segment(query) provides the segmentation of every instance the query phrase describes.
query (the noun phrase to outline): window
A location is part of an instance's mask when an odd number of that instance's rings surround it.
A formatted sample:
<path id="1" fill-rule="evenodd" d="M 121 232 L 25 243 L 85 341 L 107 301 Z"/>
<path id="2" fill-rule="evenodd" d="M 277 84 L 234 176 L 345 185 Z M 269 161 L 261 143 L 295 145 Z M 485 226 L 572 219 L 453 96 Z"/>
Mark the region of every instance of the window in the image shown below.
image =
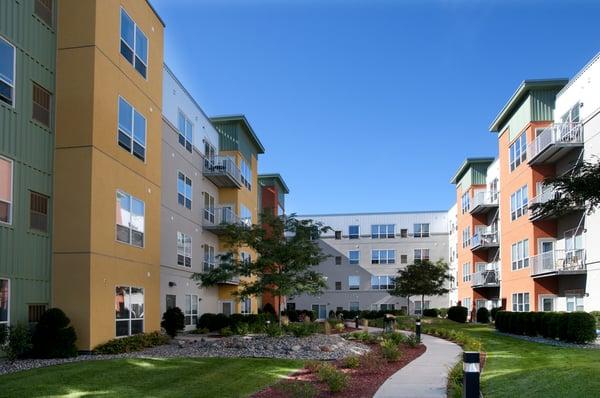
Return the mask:
<path id="1" fill-rule="evenodd" d="M 213 270 L 215 267 L 215 250 L 213 246 L 208 245 L 204 245 L 204 252 L 203 271 L 206 272 Z"/>
<path id="2" fill-rule="evenodd" d="M 359 290 L 360 286 L 360 276 L 349 276 L 348 279 L 349 289 L 352 290 Z"/>
<path id="3" fill-rule="evenodd" d="M 408 260 L 407 262 L 407 257 L 409 257 L 405 254 L 402 254 L 400 257 L 400 263 L 403 264 L 407 264 Z"/>
<path id="4" fill-rule="evenodd" d="M 519 189 L 511 195 L 511 203 L 510 201 L 511 209 L 511 220 L 515 220 L 520 217 L 526 214 L 527 210 L 528 202 L 528 191 L 527 184 Z"/>
<path id="5" fill-rule="evenodd" d="M 380 304 L 379 309 L 382 311 L 391 311 L 395 310 L 395 304 Z"/>
<path id="6" fill-rule="evenodd" d="M 395 250 L 372 250 L 372 264 L 394 264 L 395 262 Z"/>
<path id="7" fill-rule="evenodd" d="M 341 265 L 342 263 L 342 257 L 340 256 L 335 256 L 335 265 Z"/>
<path id="8" fill-rule="evenodd" d="M 181 266 L 191 267 L 192 251 L 192 239 L 190 236 L 180 232 L 177 232 L 177 264 Z"/>
<path id="9" fill-rule="evenodd" d="M 15 84 L 15 47 L 10 43 L 0 36 L 0 101 L 2 101 L 9 105 L 14 106 Z"/>
<path id="10" fill-rule="evenodd" d="M 567 312 L 582 311 L 584 311 L 583 297 L 576 295 L 566 295 L 566 300 Z"/>
<path id="11" fill-rule="evenodd" d="M 51 94 L 46 90 L 37 84 L 33 82 L 32 105 L 32 119 L 40 123 L 49 128 L 51 122 L 50 118 L 51 106 Z"/>
<path id="12" fill-rule="evenodd" d="M 13 190 L 13 162 L 7 158 L 0 157 L 0 223 L 12 224 L 12 212 Z"/>
<path id="13" fill-rule="evenodd" d="M 341 232 L 342 231 L 335 231 L 334 233 L 334 237 L 336 240 L 340 240 L 342 235 Z"/>
<path id="14" fill-rule="evenodd" d="M 429 224 L 427 223 L 420 223 L 418 224 L 414 224 L 414 237 L 429 237 Z"/>
<path id="15" fill-rule="evenodd" d="M 359 226 L 357 225 L 350 225 L 349 228 L 349 239 L 358 239 L 359 237 Z"/>
<path id="16" fill-rule="evenodd" d="M 542 311 L 545 312 L 550 312 L 554 311 L 554 297 L 541 297 L 541 303 Z"/>
<path id="17" fill-rule="evenodd" d="M 511 257 L 512 263 L 512 270 L 518 270 L 529 266 L 529 246 L 528 241 L 527 239 L 519 241 L 512 245 Z"/>
<path id="18" fill-rule="evenodd" d="M 469 247 L 471 243 L 471 237 L 470 226 L 468 226 L 463 230 L 462 235 L 462 248 Z"/>
<path id="19" fill-rule="evenodd" d="M 430 259 L 429 254 L 429 249 L 414 249 L 414 260 L 415 262 L 420 261 L 427 261 Z"/>
<path id="20" fill-rule="evenodd" d="M 139 247 L 144 247 L 144 214 L 145 206 L 144 202 L 132 196 L 121 191 L 117 191 L 116 202 L 116 226 L 117 240 L 124 243 Z"/>
<path id="21" fill-rule="evenodd" d="M 244 298 L 246 299 L 242 299 L 240 303 L 241 310 L 241 314 L 251 314 L 252 312 L 252 303 L 250 298 Z"/>
<path id="22" fill-rule="evenodd" d="M 9 313 L 10 305 L 9 307 L 10 291 L 10 283 L 8 279 L 0 279 L 0 324 L 8 324 L 9 320 Z"/>
<path id="23" fill-rule="evenodd" d="M 178 116 L 178 141 L 187 151 L 192 152 L 193 138 L 193 124 L 187 116 L 179 109 Z"/>
<path id="24" fill-rule="evenodd" d="M 529 300 L 529 293 L 516 293 L 512 294 L 512 311 L 515 312 L 528 312 L 530 311 Z"/>
<path id="25" fill-rule="evenodd" d="M 185 307 L 184 312 L 185 318 L 185 325 L 188 326 L 193 325 L 193 326 L 197 325 L 198 319 L 198 295 L 185 295 Z"/>
<path id="26" fill-rule="evenodd" d="M 415 314 L 421 314 L 422 312 L 422 302 L 420 301 L 415 301 Z M 429 309 L 430 303 L 430 301 L 429 300 L 425 300 L 424 303 L 424 309 Z"/>
<path id="27" fill-rule="evenodd" d="M 215 221 L 215 199 L 213 196 L 206 192 L 203 193 L 204 197 L 204 220 L 211 222 L 209 223 L 214 223 Z"/>
<path id="28" fill-rule="evenodd" d="M 462 306 L 468 309 L 469 314 L 470 313 L 472 309 L 471 306 L 471 298 L 469 297 L 465 298 L 464 298 L 462 302 Z"/>
<path id="29" fill-rule="evenodd" d="M 121 29 L 120 52 L 127 61 L 132 64 L 137 71 L 145 78 L 147 77 L 148 53 L 148 40 L 144 33 L 141 30 L 123 9 L 121 9 Z"/>
<path id="30" fill-rule="evenodd" d="M 46 310 L 47 306 L 46 304 L 29 304 L 28 307 L 28 322 L 31 323 L 38 323 L 42 315 Z"/>
<path id="31" fill-rule="evenodd" d="M 241 218 L 240 216 L 241 223 L 245 225 L 250 226 L 252 225 L 252 214 L 250 210 L 250 209 L 243 205 L 240 205 L 241 215 L 240 213 Z"/>
<path id="32" fill-rule="evenodd" d="M 214 159 L 216 152 L 216 148 L 206 139 L 203 140 L 204 144 L 204 154 L 206 159 Z"/>
<path id="33" fill-rule="evenodd" d="M 378 290 L 389 290 L 394 289 L 395 285 L 394 280 L 394 276 L 377 276 L 373 275 L 372 277 L 371 275 L 371 289 Z"/>
<path id="34" fill-rule="evenodd" d="M 243 158 L 241 160 L 241 179 L 243 183 L 246 187 L 247 189 L 251 190 L 252 186 L 252 171 L 250 163 L 248 162 Z"/>
<path id="35" fill-rule="evenodd" d="M 349 264 L 352 265 L 358 265 L 360 261 L 360 251 L 356 250 L 352 250 L 348 252 Z"/>
<path id="36" fill-rule="evenodd" d="M 468 262 L 468 263 L 463 264 L 463 270 L 462 274 L 463 274 L 462 278 L 463 282 L 467 282 L 471 281 L 471 263 Z"/>
<path id="37" fill-rule="evenodd" d="M 35 0 L 35 4 L 34 13 L 45 23 L 51 27 L 53 26 L 53 0 Z"/>
<path id="38" fill-rule="evenodd" d="M 48 197 L 31 191 L 30 196 L 30 229 L 31 229 L 43 232 L 48 232 Z"/>
<path id="39" fill-rule="evenodd" d="M 512 171 L 527 159 L 527 151 L 526 132 L 522 132 L 519 136 L 509 147 L 509 163 L 510 171 Z"/>
<path id="40" fill-rule="evenodd" d="M 335 284 L 335 290 L 340 290 L 342 289 L 342 285 L 341 281 L 336 281 Z"/>
<path id="41" fill-rule="evenodd" d="M 579 123 L 580 119 L 579 109 L 581 105 L 580 102 L 578 102 L 560 118 L 563 123 Z"/>
<path id="42" fill-rule="evenodd" d="M 498 198 L 499 191 L 498 190 L 499 179 L 495 178 L 490 182 L 489 186 L 490 196 L 490 200 L 493 202 L 497 202 Z"/>
<path id="43" fill-rule="evenodd" d="M 470 197 L 469 192 L 465 192 L 461 197 L 461 210 L 462 214 L 464 214 L 468 212 L 470 207 Z"/>
<path id="44" fill-rule="evenodd" d="M 179 171 L 178 173 L 178 182 L 177 186 L 178 196 L 178 201 L 179 205 L 183 206 L 191 210 L 192 204 L 192 180 Z"/>
<path id="45" fill-rule="evenodd" d="M 115 301 L 116 323 L 116 335 L 117 337 L 143 333 L 144 329 L 144 288 L 123 286 L 116 287 Z"/>
<path id="46" fill-rule="evenodd" d="M 120 146 L 144 162 L 145 159 L 146 145 L 146 118 L 140 113 L 123 98 L 119 96 L 118 113 L 118 142 Z"/>
<path id="47" fill-rule="evenodd" d="M 371 235 L 372 239 L 376 239 L 393 238 L 395 237 L 395 225 L 391 224 L 377 224 L 371 226 Z"/>
<path id="48" fill-rule="evenodd" d="M 359 302 L 354 301 L 349 303 L 349 310 L 352 311 L 359 311 L 360 307 L 359 304 Z"/>
<path id="49" fill-rule="evenodd" d="M 246 264 L 250 264 L 252 262 L 251 258 L 251 254 L 246 252 L 241 252 L 240 254 L 240 258 L 242 262 Z"/>

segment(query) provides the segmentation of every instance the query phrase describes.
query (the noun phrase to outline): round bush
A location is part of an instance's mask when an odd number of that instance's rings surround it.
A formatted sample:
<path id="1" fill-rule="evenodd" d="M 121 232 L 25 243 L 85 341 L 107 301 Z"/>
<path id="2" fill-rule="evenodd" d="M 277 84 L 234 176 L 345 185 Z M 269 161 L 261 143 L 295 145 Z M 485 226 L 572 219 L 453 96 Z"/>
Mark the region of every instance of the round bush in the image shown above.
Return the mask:
<path id="1" fill-rule="evenodd" d="M 500 310 L 501 312 L 501 307 L 494 307 L 490 312 L 491 317 L 492 321 L 495 321 L 496 319 L 496 315 Z"/>
<path id="2" fill-rule="evenodd" d="M 468 310 L 466 307 L 458 306 L 453 306 L 448 309 L 448 319 L 461 323 L 466 323 L 468 314 Z"/>
<path id="3" fill-rule="evenodd" d="M 490 317 L 490 315 L 488 309 L 484 307 L 482 307 L 477 310 L 476 317 L 476 319 L 478 323 L 489 323 Z"/>
<path id="4" fill-rule="evenodd" d="M 185 328 L 185 317 L 183 313 L 180 308 L 176 307 L 167 310 L 163 315 L 161 325 L 165 330 L 168 335 L 172 338 L 176 337 L 177 333 Z"/>
<path id="5" fill-rule="evenodd" d="M 36 327 L 32 337 L 33 352 L 36 357 L 43 358 L 62 358 L 77 356 L 77 350 L 75 343 L 77 338 L 74 328 L 70 325 L 70 320 L 63 311 L 57 308 L 52 308 L 43 313 Z"/>

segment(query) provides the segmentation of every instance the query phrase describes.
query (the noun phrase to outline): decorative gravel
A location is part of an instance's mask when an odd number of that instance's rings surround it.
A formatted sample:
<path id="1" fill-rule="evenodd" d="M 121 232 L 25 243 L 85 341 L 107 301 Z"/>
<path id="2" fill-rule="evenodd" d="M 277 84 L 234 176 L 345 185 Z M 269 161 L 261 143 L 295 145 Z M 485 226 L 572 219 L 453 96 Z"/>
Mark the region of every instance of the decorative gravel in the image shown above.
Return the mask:
<path id="1" fill-rule="evenodd" d="M 324 335 L 318 334 L 309 337 L 299 338 L 291 336 L 275 337 L 260 336 L 232 337 L 216 339 L 205 339 L 201 337 L 175 340 L 167 345 L 150 348 L 143 351 L 114 355 L 80 355 L 74 358 L 56 359 L 30 359 L 18 360 L 12 363 L 0 360 L 0 375 L 37 368 L 67 363 L 95 360 L 138 358 L 206 357 L 243 357 L 266 358 L 332 360 L 336 360 L 352 355 L 362 354 L 370 350 L 368 346 L 358 342 L 346 340 L 337 335 Z"/>
<path id="2" fill-rule="evenodd" d="M 498 334 L 532 342 L 550 345 L 560 347 L 572 348 L 593 349 L 600 349 L 600 339 L 598 339 L 594 342 L 586 344 L 580 344 L 565 342 L 558 340 L 549 339 L 541 337 L 534 337 L 521 335 L 517 335 L 508 333 L 504 333 L 496 331 Z"/>

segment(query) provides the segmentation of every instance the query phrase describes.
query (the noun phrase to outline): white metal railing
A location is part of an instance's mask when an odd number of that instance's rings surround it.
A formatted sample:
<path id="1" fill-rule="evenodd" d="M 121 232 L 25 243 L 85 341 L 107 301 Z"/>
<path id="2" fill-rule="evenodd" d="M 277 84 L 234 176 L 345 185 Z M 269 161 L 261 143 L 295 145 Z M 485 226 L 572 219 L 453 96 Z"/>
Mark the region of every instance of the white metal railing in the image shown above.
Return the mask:
<path id="1" fill-rule="evenodd" d="M 227 174 L 240 183 L 241 183 L 241 172 L 236 163 L 234 158 L 227 156 L 214 156 L 205 158 L 204 162 L 204 166 L 203 170 L 204 174 L 219 175 Z"/>
<path id="2" fill-rule="evenodd" d="M 499 280 L 497 268 L 493 267 L 495 268 L 476 272 L 472 275 L 471 286 L 493 286 L 499 284 Z"/>
<path id="3" fill-rule="evenodd" d="M 478 206 L 485 205 L 498 205 L 499 191 L 480 191 L 475 193 L 471 202 L 470 210 L 472 210 Z"/>
<path id="4" fill-rule="evenodd" d="M 474 234 L 471 240 L 471 248 L 484 247 L 488 247 L 497 246 L 499 243 L 498 235 L 497 231 L 485 230 L 481 230 Z"/>
<path id="5" fill-rule="evenodd" d="M 531 205 L 536 204 L 542 204 L 547 202 L 552 199 L 555 199 L 560 197 L 560 193 L 554 188 L 547 188 L 542 190 L 542 192 L 530 200 L 529 204 Z"/>
<path id="6" fill-rule="evenodd" d="M 531 160 L 545 149 L 551 145 L 559 143 L 583 143 L 583 131 L 581 123 L 554 123 L 543 130 L 528 146 L 527 151 L 528 151 L 527 156 Z"/>
<path id="7" fill-rule="evenodd" d="M 222 207 L 218 208 L 204 208 L 203 223 L 209 226 L 214 226 L 234 224 L 240 224 L 241 220 L 239 216 L 229 207 Z"/>
<path id="8" fill-rule="evenodd" d="M 579 249 L 575 250 L 556 250 L 539 254 L 529 258 L 532 275 L 536 275 L 545 273 L 563 271 L 582 271 L 586 269 L 585 258 L 585 249 Z"/>

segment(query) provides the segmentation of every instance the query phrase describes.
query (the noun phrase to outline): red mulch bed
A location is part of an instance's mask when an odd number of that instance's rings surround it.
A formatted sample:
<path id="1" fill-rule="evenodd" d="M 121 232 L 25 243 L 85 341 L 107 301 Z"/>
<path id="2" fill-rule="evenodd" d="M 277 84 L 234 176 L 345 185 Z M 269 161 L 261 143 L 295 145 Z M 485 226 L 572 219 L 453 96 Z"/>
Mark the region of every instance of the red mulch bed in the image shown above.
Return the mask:
<path id="1" fill-rule="evenodd" d="M 393 374 L 424 353 L 427 349 L 423 344 L 415 348 L 411 348 L 407 346 L 401 346 L 403 354 L 401 360 L 394 362 L 388 362 L 380 356 L 380 348 L 378 344 L 369 345 L 373 352 L 377 355 L 379 364 L 376 369 L 365 369 L 362 362 L 358 368 L 352 369 L 346 369 L 342 367 L 343 360 L 333 362 L 340 370 L 349 375 L 349 384 L 343 391 L 335 394 L 329 392 L 328 388 L 324 383 L 319 381 L 314 373 L 307 369 L 304 369 L 291 375 L 286 379 L 253 395 L 252 398 L 288 398 L 289 394 L 282 390 L 280 385 L 284 383 L 305 382 L 309 382 L 317 388 L 318 392 L 317 398 L 336 397 L 371 398 L 382 384 Z"/>

